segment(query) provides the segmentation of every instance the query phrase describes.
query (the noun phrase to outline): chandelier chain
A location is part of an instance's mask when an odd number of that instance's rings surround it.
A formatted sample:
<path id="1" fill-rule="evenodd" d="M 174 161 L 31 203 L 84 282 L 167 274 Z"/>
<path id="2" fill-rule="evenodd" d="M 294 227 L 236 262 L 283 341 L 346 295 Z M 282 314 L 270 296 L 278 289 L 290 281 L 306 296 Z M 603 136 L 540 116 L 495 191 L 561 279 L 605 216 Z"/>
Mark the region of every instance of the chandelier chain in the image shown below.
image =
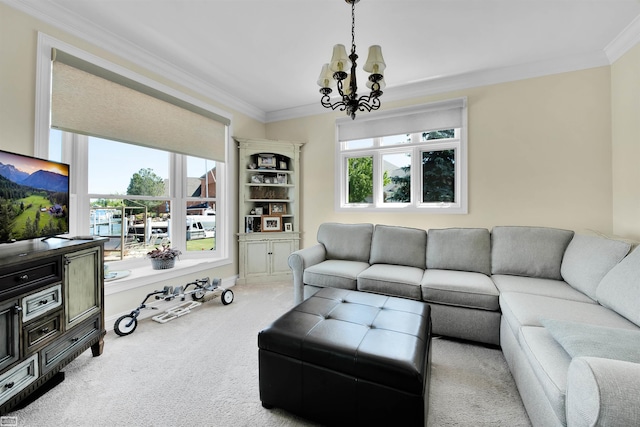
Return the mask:
<path id="1" fill-rule="evenodd" d="M 352 39 L 352 53 L 355 53 L 356 49 L 355 40 L 355 1 L 351 1 L 352 9 L 352 33 L 351 31 Z"/>

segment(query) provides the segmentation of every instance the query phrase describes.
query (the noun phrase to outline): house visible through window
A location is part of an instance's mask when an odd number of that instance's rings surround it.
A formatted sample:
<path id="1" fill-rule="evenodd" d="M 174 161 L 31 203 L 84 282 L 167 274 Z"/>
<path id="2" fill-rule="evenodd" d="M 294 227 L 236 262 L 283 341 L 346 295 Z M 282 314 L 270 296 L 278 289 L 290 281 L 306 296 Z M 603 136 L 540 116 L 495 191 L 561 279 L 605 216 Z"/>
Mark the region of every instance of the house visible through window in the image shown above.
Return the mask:
<path id="1" fill-rule="evenodd" d="M 338 121 L 338 155 L 341 184 L 336 208 L 348 210 L 397 210 L 448 213 L 466 213 L 467 200 L 466 181 L 466 104 L 464 100 L 453 100 L 367 117 L 359 123 Z M 407 129 L 407 132 L 393 133 L 401 129 Z"/>

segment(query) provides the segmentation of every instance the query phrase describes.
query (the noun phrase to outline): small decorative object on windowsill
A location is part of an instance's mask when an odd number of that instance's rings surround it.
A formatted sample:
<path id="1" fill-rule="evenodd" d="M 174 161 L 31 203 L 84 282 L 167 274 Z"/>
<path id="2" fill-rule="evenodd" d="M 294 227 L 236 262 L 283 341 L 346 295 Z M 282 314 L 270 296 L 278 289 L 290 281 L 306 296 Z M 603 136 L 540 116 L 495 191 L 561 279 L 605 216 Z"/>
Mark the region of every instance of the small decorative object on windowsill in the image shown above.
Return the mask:
<path id="1" fill-rule="evenodd" d="M 157 248 L 147 253 L 147 257 L 151 259 L 152 267 L 155 270 L 160 270 L 174 268 L 176 259 L 180 254 L 181 256 L 181 251 L 175 248 L 171 248 L 167 245 L 163 245 L 162 248 Z"/>

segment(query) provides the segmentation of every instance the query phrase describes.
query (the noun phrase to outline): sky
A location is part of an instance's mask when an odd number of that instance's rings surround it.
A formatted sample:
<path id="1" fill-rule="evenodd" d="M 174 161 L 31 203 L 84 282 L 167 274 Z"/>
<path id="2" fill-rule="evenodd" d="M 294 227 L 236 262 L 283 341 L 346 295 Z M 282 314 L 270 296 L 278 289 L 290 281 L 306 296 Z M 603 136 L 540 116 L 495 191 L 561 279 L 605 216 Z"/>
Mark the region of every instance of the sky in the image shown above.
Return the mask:
<path id="1" fill-rule="evenodd" d="M 89 191 L 93 194 L 125 194 L 132 176 L 143 168 L 152 169 L 155 174 L 165 179 L 169 179 L 169 162 L 167 153 L 149 148 L 89 137 Z M 61 153 L 61 131 L 51 130 L 50 137 L 50 158 L 60 161 Z M 188 162 L 188 174 L 192 177 L 199 177 L 207 171 L 204 165 L 204 161 L 199 162 Z M 73 174 L 73 166 L 70 173 Z"/>

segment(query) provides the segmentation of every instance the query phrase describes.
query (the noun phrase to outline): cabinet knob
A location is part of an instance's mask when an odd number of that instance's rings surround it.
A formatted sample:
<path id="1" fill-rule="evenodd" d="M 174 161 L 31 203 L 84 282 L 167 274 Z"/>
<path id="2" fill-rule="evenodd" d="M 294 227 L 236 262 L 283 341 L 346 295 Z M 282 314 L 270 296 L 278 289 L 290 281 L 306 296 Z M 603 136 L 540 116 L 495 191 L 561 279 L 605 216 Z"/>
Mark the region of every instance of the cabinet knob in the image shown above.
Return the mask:
<path id="1" fill-rule="evenodd" d="M 14 312 L 14 314 L 18 314 L 23 311 L 23 308 L 21 306 L 17 305 L 16 304 L 13 308 Z"/>
<path id="2" fill-rule="evenodd" d="M 75 343 L 79 341 L 79 338 L 77 337 L 75 337 L 71 339 L 71 342 Z"/>
<path id="3" fill-rule="evenodd" d="M 5 388 L 10 389 L 14 386 L 14 382 L 10 382 L 6 384 L 5 383 Z"/>
<path id="4" fill-rule="evenodd" d="M 38 302 L 40 303 L 38 304 L 43 305 L 45 305 L 49 302 L 46 300 L 42 300 Z"/>
<path id="5" fill-rule="evenodd" d="M 44 334 L 48 332 L 49 332 L 50 329 L 47 327 L 45 327 L 41 329 L 40 332 Z"/>
<path id="6" fill-rule="evenodd" d="M 29 280 L 29 278 L 28 274 L 24 274 L 22 275 L 17 277 L 17 281 L 20 282 L 24 282 Z"/>

